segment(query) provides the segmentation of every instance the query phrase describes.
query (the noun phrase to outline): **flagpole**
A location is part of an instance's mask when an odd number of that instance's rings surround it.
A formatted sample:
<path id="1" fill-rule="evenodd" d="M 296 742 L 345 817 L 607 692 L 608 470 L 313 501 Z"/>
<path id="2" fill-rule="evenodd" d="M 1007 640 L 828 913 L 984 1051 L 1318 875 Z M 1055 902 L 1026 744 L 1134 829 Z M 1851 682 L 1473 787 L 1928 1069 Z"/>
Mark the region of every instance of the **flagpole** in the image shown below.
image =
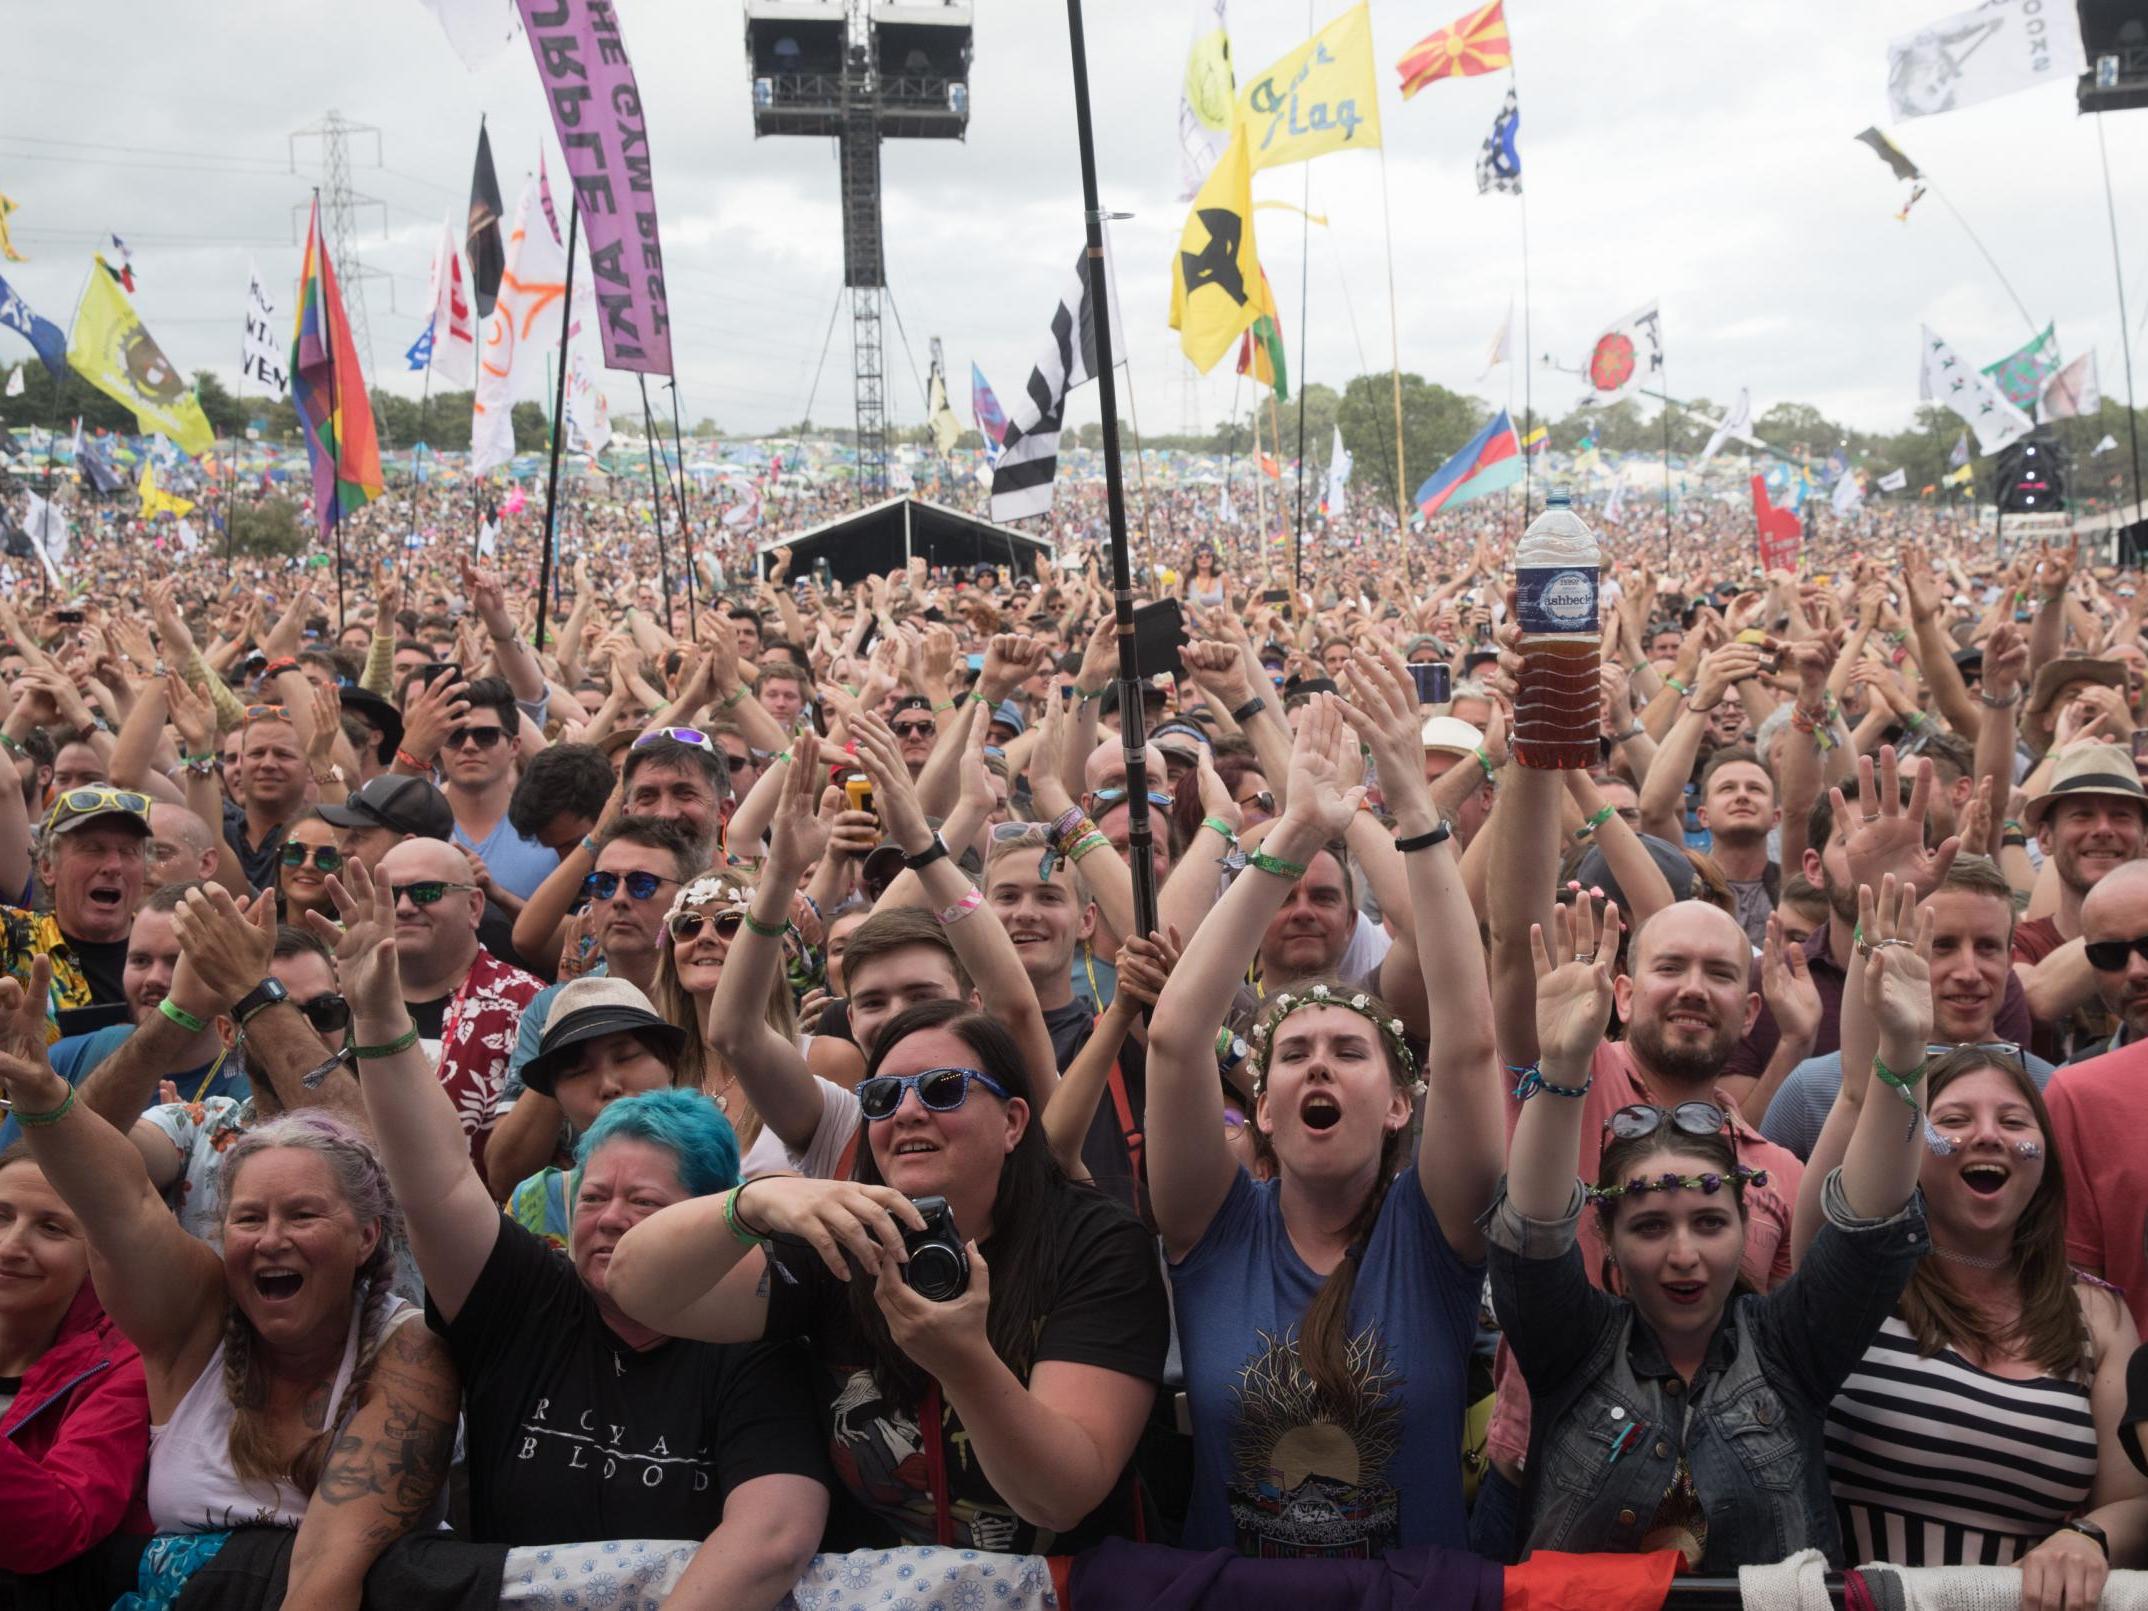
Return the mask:
<path id="1" fill-rule="evenodd" d="M 1408 539 L 1406 465 L 1404 442 L 1402 398 L 1399 375 L 1399 324 L 1393 263 L 1391 213 L 1383 144 L 1378 149 L 1387 278 L 1390 302 L 1391 369 L 1396 449 L 1395 495 L 1398 520 L 1397 539 L 1401 554 L 1404 584 L 1409 585 L 1412 581 Z"/>
<path id="2" fill-rule="evenodd" d="M 1282 441 L 1279 416 L 1272 388 L 1268 388 L 1266 398 L 1266 405 L 1270 415 L 1271 436 L 1273 443 L 1277 469 L 1277 519 L 1280 527 L 1288 517 L 1282 480 L 1283 463 L 1281 459 Z M 1300 565 L 1300 545 L 1294 531 L 1291 542 L 1291 561 L 1294 587 L 1299 585 Z"/>
<path id="3" fill-rule="evenodd" d="M 346 626 L 345 559 L 340 518 L 340 481 L 341 433 L 339 428 L 332 453 L 328 489 L 332 535 L 335 559 L 339 639 Z M 330 308 L 324 296 L 320 310 L 323 342 L 329 356 L 330 421 L 340 425 L 340 387 L 335 358 L 335 343 Z M 326 261 L 327 243 L 320 229 L 319 188 L 314 186 L 312 230 L 315 242 Z"/>
<path id="4" fill-rule="evenodd" d="M 2142 475 L 2137 412 L 2135 407 L 2133 374 L 2118 232 L 2103 125 L 2104 113 L 2096 113 L 2096 126 L 2102 169 L 2117 291 L 2119 322 L 2127 389 L 2127 415 L 2135 520 L 2142 518 Z"/>
<path id="5" fill-rule="evenodd" d="M 689 642 L 697 642 L 697 607 L 695 593 L 696 582 L 692 532 L 686 497 L 686 475 L 677 388 L 675 376 L 667 376 L 667 382 L 670 393 L 674 420 L 674 445 L 678 456 L 677 479 L 674 484 L 678 505 L 686 569 L 685 581 L 689 635 Z"/>
<path id="6" fill-rule="evenodd" d="M 1671 509 L 1672 490 L 1670 456 L 1670 421 L 1672 404 L 1668 386 L 1667 362 L 1659 356 L 1658 370 L 1663 389 L 1663 404 L 1661 425 L 1662 457 L 1664 481 L 1663 501 L 1665 544 L 1665 565 L 1667 570 L 1672 562 L 1672 532 Z"/>
<path id="7" fill-rule="evenodd" d="M 1133 615 L 1131 571 L 1119 450 L 1108 269 L 1104 253 L 1081 0 L 1067 0 L 1070 54 L 1086 227 L 1086 257 L 1091 287 L 1102 284 L 1105 293 L 1097 299 L 1094 331 L 1101 407 L 1116 630 L 1119 654 L 1119 713 L 1127 789 L 1128 857 L 1132 872 L 1136 930 L 1146 935 L 1157 923 L 1157 897 L 1145 752 L 1144 711 Z"/>
<path id="8" fill-rule="evenodd" d="M 1265 550 L 1268 536 L 1266 525 L 1265 473 L 1262 467 L 1258 419 L 1261 405 L 1257 401 L 1249 412 L 1249 423 L 1252 435 L 1253 480 L 1256 496 L 1256 518 L 1259 530 L 1257 539 L 1265 569 L 1267 557 Z"/>
<path id="9" fill-rule="evenodd" d="M 544 541 L 540 564 L 537 612 L 533 648 L 541 656 L 544 645 L 554 561 L 559 474 L 564 432 L 564 398 L 568 368 L 568 342 L 572 324 L 571 313 L 579 219 L 579 187 L 571 192 L 566 278 L 561 306 L 561 328 L 551 436 Z"/>
<path id="10" fill-rule="evenodd" d="M 1307 355 L 1308 351 L 1310 180 L 1311 163 L 1301 164 L 1301 308 L 1299 353 L 1298 440 L 1297 449 L 1298 477 L 1293 524 L 1292 557 L 1294 591 L 1302 588 L 1302 562 L 1305 480 Z M 1307 0 L 1307 34 L 1313 33 L 1313 7 Z"/>
<path id="11" fill-rule="evenodd" d="M 666 632 L 670 632 L 674 619 L 672 586 L 669 572 L 662 511 L 662 497 L 658 481 L 655 458 L 655 428 L 647 392 L 645 374 L 638 377 L 645 418 L 645 443 L 652 493 L 652 509 L 655 522 L 663 593 Z"/>
<path id="12" fill-rule="evenodd" d="M 1133 430 L 1137 473 L 1137 490 L 1141 508 L 1141 522 L 1145 549 L 1153 555 L 1148 494 L 1146 485 L 1145 456 L 1138 420 L 1138 400 L 1132 374 L 1130 355 L 1119 360 L 1126 374 L 1130 418 Z M 1115 273 L 1107 250 L 1105 273 L 1108 297 L 1116 297 Z"/>

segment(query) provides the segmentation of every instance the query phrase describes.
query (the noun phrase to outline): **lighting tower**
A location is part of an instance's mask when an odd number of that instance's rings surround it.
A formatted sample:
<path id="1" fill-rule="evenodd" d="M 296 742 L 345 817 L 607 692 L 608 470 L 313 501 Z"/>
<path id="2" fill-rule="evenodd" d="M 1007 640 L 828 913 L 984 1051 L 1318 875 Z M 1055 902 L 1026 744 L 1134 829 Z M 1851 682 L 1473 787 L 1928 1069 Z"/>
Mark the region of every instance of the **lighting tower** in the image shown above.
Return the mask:
<path id="1" fill-rule="evenodd" d="M 972 50 L 972 10 L 969 0 L 744 0 L 755 135 L 832 136 L 836 139 L 843 215 L 844 276 L 853 315 L 855 417 L 860 491 L 873 501 L 888 495 L 888 478 L 882 323 L 885 276 L 881 213 L 880 142 L 885 138 L 963 139 L 969 118 L 968 73 Z"/>
<path id="2" fill-rule="evenodd" d="M 294 132 L 289 136 L 291 172 L 298 173 L 297 147 L 300 140 L 319 139 L 321 148 L 321 196 L 324 231 L 355 344 L 368 375 L 375 375 L 364 289 L 366 280 L 388 278 L 386 272 L 366 267 L 357 255 L 355 212 L 362 207 L 381 208 L 382 234 L 387 235 L 385 202 L 351 190 L 350 141 L 369 138 L 374 142 L 373 168 L 381 166 L 379 127 L 351 122 L 331 108 L 317 125 Z M 294 218 L 305 209 L 294 206 Z"/>

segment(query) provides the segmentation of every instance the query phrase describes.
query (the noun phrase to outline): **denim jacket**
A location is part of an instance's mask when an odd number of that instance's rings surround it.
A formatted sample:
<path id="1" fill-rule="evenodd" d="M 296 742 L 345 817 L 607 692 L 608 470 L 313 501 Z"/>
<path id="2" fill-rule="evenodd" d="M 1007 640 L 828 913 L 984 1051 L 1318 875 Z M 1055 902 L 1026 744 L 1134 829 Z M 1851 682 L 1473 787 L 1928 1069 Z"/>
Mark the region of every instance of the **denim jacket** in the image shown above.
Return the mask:
<path id="1" fill-rule="evenodd" d="M 1810 1545 L 1839 1567 L 1841 1550 L 1823 1451 L 1826 1409 L 1893 1308 L 1929 1243 L 1920 1197 L 1887 1220 L 1861 1220 L 1850 1215 L 1837 1172 L 1824 1184 L 1825 1223 L 1792 1277 L 1770 1293 L 1733 1295 L 1690 1387 L 1666 1362 L 1658 1341 L 1629 1301 L 1605 1293 L 1589 1282 L 1575 1238 L 1584 1199 L 1579 1183 L 1566 1215 L 1551 1223 L 1523 1218 L 1501 1190 L 1485 1217 L 1494 1308 L 1535 1403 L 1524 1501 L 1527 1548 L 1582 1552 L 1639 1550 L 1684 1455 L 1708 1525 L 1702 1573 L 1728 1574 L 1741 1564 L 1778 1561 Z"/>

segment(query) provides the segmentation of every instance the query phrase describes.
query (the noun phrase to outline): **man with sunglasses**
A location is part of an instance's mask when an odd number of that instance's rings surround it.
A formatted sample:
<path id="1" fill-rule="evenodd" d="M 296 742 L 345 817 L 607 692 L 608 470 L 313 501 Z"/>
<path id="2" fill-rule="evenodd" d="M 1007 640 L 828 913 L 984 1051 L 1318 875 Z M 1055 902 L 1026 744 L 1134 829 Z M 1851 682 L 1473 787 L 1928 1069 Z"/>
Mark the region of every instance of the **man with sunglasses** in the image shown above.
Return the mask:
<path id="1" fill-rule="evenodd" d="M 383 855 L 377 871 L 394 893 L 395 939 L 403 998 L 422 1038 L 436 1049 L 437 1078 L 453 1100 L 480 1175 L 521 1016 L 544 985 L 534 975 L 502 961 L 483 948 L 477 934 L 485 897 L 470 880 L 467 860 L 453 844 L 412 838 Z"/>
<path id="2" fill-rule="evenodd" d="M 46 954 L 53 962 L 50 1008 L 58 1035 L 96 1027 L 60 1015 L 95 1006 L 123 1009 L 126 999 L 124 968 L 129 933 L 147 874 L 148 796 L 95 785 L 60 794 L 43 823 L 37 865 L 40 882 L 50 894 L 52 905 L 46 912 L 0 906 L 0 971 L 27 980 L 31 956 Z"/>
<path id="3" fill-rule="evenodd" d="M 431 723 L 420 723 L 414 706 L 404 745 L 414 760 L 436 761 L 455 820 L 454 839 L 481 860 L 494 885 L 525 903 L 558 864 L 558 854 L 517 831 L 507 813 L 515 788 L 521 715 L 514 691 L 500 678 L 483 677 L 465 684 L 459 696 L 468 708 L 436 737 Z M 430 754 L 416 746 L 431 742 L 439 746 Z"/>
<path id="4" fill-rule="evenodd" d="M 2079 1063 L 2148 1039 L 2148 861 L 2134 860 L 2113 869 L 2097 882 L 2081 903 L 2081 933 L 2085 962 L 2094 974 L 2101 1002 L 2115 1023 L 2111 1034 L 2078 1050 L 2068 1063 Z"/>

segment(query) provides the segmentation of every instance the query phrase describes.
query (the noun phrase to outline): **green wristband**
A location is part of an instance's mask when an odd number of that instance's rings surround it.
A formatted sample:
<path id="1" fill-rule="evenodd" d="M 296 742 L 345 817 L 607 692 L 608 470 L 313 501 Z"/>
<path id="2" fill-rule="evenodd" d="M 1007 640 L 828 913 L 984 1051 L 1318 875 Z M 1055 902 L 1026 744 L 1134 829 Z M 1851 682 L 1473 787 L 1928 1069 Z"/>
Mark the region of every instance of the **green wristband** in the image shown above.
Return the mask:
<path id="1" fill-rule="evenodd" d="M 1302 878 L 1307 870 L 1306 864 L 1292 862 L 1271 854 L 1264 850 L 1255 850 L 1247 859 L 1248 867 L 1294 882 Z"/>
<path id="2" fill-rule="evenodd" d="M 1237 832 L 1221 818 L 1214 816 L 1205 816 L 1199 826 L 1215 831 L 1229 844 L 1235 844 L 1239 841 Z"/>
<path id="3" fill-rule="evenodd" d="M 787 932 L 788 928 L 787 923 L 770 924 L 758 920 L 749 910 L 741 914 L 745 927 L 756 934 L 764 937 L 782 939 Z"/>
<path id="4" fill-rule="evenodd" d="M 396 1055 L 417 1045 L 420 1038 L 418 1030 L 414 1024 L 405 1033 L 389 1043 L 371 1046 L 352 1045 L 349 1050 L 352 1057 L 359 1060 L 377 1060 Z"/>
<path id="5" fill-rule="evenodd" d="M 190 1033 L 201 1033 L 207 1026 L 205 1021 L 180 1007 L 168 997 L 159 1001 L 158 1010 L 160 1014 Z"/>
<path id="6" fill-rule="evenodd" d="M 1586 819 L 1584 825 L 1573 833 L 1573 838 L 1577 841 L 1586 840 L 1601 826 L 1617 813 L 1614 805 L 1606 804 Z"/>
<path id="7" fill-rule="evenodd" d="M 63 1101 L 55 1108 L 37 1113 L 26 1112 L 18 1108 L 12 1110 L 12 1115 L 23 1127 L 42 1127 L 57 1123 L 75 1105 L 76 1091 L 71 1085 Z"/>

